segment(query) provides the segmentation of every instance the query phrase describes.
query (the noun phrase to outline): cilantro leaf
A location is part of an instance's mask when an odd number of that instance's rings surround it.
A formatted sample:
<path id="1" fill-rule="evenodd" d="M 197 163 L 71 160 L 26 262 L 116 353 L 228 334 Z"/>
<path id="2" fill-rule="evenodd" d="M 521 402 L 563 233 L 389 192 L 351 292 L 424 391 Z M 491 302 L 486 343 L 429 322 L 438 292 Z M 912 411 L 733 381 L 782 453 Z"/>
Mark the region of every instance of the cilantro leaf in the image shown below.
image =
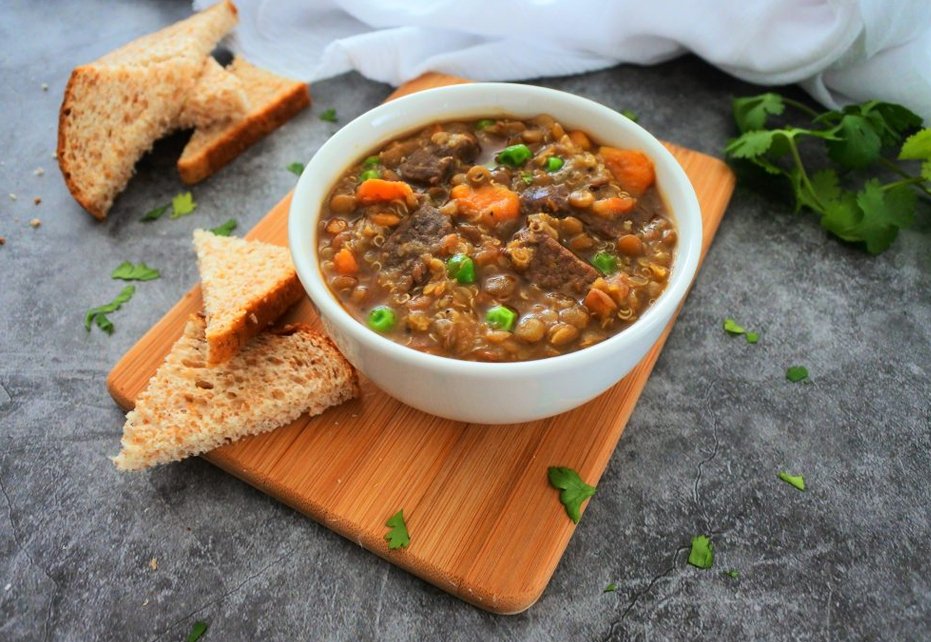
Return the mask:
<path id="1" fill-rule="evenodd" d="M 903 144 L 898 158 L 901 160 L 924 160 L 931 159 L 931 128 L 925 128 L 909 137 Z"/>
<path id="2" fill-rule="evenodd" d="M 736 579 L 739 578 L 739 573 L 740 572 L 735 569 L 730 569 L 726 571 L 725 570 L 725 574 L 732 578 Z"/>
<path id="3" fill-rule="evenodd" d="M 408 547 L 410 540 L 403 514 L 403 508 L 388 519 L 385 525 L 390 528 L 389 532 L 383 537 L 388 543 L 388 548 L 393 549 L 404 548 Z"/>
<path id="4" fill-rule="evenodd" d="M 210 229 L 211 233 L 217 236 L 221 236 L 228 237 L 239 226 L 235 219 L 230 218 L 225 222 L 218 226 Z"/>
<path id="5" fill-rule="evenodd" d="M 921 167 L 921 174 L 922 178 L 926 181 L 931 182 L 931 159 L 923 163 Z"/>
<path id="6" fill-rule="evenodd" d="M 701 535 L 692 538 L 688 561 L 689 564 L 701 569 L 707 569 L 712 567 L 714 558 L 714 549 L 713 544 L 707 536 Z"/>
<path id="7" fill-rule="evenodd" d="M 779 479 L 791 485 L 801 491 L 805 491 L 806 487 L 803 475 L 791 475 L 785 471 L 781 471 L 777 474 Z"/>
<path id="8" fill-rule="evenodd" d="M 761 95 L 751 97 L 735 98 L 732 103 L 735 120 L 739 130 L 745 132 L 762 129 L 765 125 L 769 115 L 779 115 L 783 113 L 785 108 L 782 97 L 774 93 L 766 93 Z"/>
<path id="9" fill-rule="evenodd" d="M 159 207 L 154 208 L 145 214 L 139 221 L 145 222 L 149 222 L 157 220 L 162 217 L 169 207 L 169 204 L 166 204 Z"/>
<path id="10" fill-rule="evenodd" d="M 338 121 L 336 112 L 335 108 L 328 108 L 320 114 L 319 118 L 323 121 L 328 122 L 335 123 Z"/>
<path id="11" fill-rule="evenodd" d="M 839 139 L 827 141 L 830 158 L 843 167 L 850 169 L 861 169 L 868 166 L 879 158 L 882 145 L 880 134 L 876 130 L 872 121 L 862 116 L 847 114 L 841 120 L 834 133 Z"/>
<path id="12" fill-rule="evenodd" d="M 106 316 L 106 314 L 119 310 L 123 304 L 129 301 L 132 297 L 135 291 L 135 286 L 130 285 L 123 288 L 119 294 L 111 302 L 91 309 L 86 312 L 84 320 L 84 326 L 88 333 L 91 329 L 91 324 L 95 322 L 100 329 L 108 334 L 112 334 L 113 330 L 113 325 Z"/>
<path id="13" fill-rule="evenodd" d="M 729 334 L 736 336 L 743 335 L 748 343 L 753 344 L 757 343 L 759 339 L 759 334 L 755 332 L 750 332 L 731 318 L 726 318 L 723 323 L 723 329 Z"/>
<path id="14" fill-rule="evenodd" d="M 807 368 L 803 366 L 792 366 L 786 369 L 786 379 L 791 382 L 796 383 L 808 379 L 809 375 Z"/>
<path id="15" fill-rule="evenodd" d="M 172 198 L 172 212 L 170 216 L 171 219 L 176 219 L 191 214 L 196 209 L 197 205 L 191 192 L 186 192 L 178 194 Z"/>
<path id="16" fill-rule="evenodd" d="M 902 135 L 911 130 L 922 127 L 923 119 L 918 115 L 903 106 L 897 104 L 874 101 L 865 104 L 872 113 L 880 115 L 884 119 L 886 130 L 895 133 L 894 140 L 887 141 L 887 144 L 892 144 L 900 140 Z"/>
<path id="17" fill-rule="evenodd" d="M 286 169 L 297 176 L 301 176 L 305 168 L 304 164 L 297 162 L 293 162 L 286 167 Z"/>
<path id="18" fill-rule="evenodd" d="M 774 138 L 776 134 L 774 131 L 754 130 L 745 133 L 729 142 L 726 148 L 727 154 L 734 158 L 745 159 L 751 159 L 764 154 L 772 147 Z"/>
<path id="19" fill-rule="evenodd" d="M 111 278 L 129 281 L 148 281 L 160 278 L 159 270 L 149 267 L 143 262 L 137 265 L 127 261 L 120 264 L 111 274 Z"/>
<path id="20" fill-rule="evenodd" d="M 603 590 L 603 593 L 616 592 L 618 587 L 617 584 L 612 582 L 613 583 L 609 583 Z"/>
<path id="21" fill-rule="evenodd" d="M 631 110 L 627 109 L 618 109 L 619 113 L 633 122 L 637 123 L 639 119 L 639 115 L 635 112 Z"/>
<path id="22" fill-rule="evenodd" d="M 727 333 L 737 335 L 742 335 L 746 333 L 746 330 L 732 319 L 730 318 L 726 318 L 723 323 L 723 328 Z"/>
<path id="23" fill-rule="evenodd" d="M 208 627 L 208 623 L 201 621 L 196 621 L 193 625 L 191 631 L 187 637 L 187 642 L 197 642 L 203 635 L 207 631 Z"/>
<path id="24" fill-rule="evenodd" d="M 556 489 L 561 489 L 560 499 L 570 519 L 577 524 L 580 519 L 580 509 L 583 502 L 596 493 L 596 488 L 583 482 L 577 472 L 570 468 L 564 467 L 549 467 L 548 472 L 549 483 Z"/>

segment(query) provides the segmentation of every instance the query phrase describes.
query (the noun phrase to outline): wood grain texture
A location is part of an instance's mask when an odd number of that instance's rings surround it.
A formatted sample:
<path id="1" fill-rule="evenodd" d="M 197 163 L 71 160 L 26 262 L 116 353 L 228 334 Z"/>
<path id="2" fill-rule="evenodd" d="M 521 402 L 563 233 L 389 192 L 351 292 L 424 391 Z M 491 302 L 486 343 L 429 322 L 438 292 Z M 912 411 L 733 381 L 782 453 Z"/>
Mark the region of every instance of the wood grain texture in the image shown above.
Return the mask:
<path id="1" fill-rule="evenodd" d="M 541 421 L 507 426 L 469 425 L 431 416 L 403 405 L 363 379 L 362 397 L 311 419 L 303 418 L 274 432 L 242 440 L 203 455 L 209 461 L 402 568 L 475 605 L 497 613 L 517 613 L 531 606 L 542 594 L 575 529 L 547 480 L 547 467 L 555 465 L 574 467 L 588 483 L 598 484 L 675 320 L 652 349 L 628 376 L 598 398 L 573 411 Z M 107 386 L 119 405 L 128 410 L 181 332 L 188 314 L 201 309 L 200 286 L 195 286 L 123 357 L 110 373 Z M 670 144 L 670 148 L 692 181 L 702 207 L 705 255 L 733 191 L 734 175 L 721 160 Z M 286 246 L 289 194 L 245 236 Z M 411 537 L 410 548 L 390 551 L 384 541 L 385 521 L 402 507 Z M 431 73 L 400 89 L 389 97 L 463 80 Z M 285 318 L 320 325 L 313 307 L 305 298 Z"/>

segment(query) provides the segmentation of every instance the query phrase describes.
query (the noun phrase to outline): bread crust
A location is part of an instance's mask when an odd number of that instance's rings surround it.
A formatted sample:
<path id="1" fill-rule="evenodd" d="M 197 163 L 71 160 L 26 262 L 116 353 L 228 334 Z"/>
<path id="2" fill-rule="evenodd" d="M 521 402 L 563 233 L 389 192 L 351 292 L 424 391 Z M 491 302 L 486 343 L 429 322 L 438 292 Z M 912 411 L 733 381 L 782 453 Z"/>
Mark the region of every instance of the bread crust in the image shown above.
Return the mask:
<path id="1" fill-rule="evenodd" d="M 208 365 L 216 365 L 227 361 L 240 351 L 250 340 L 276 321 L 284 312 L 298 301 L 303 294 L 303 289 L 297 275 L 293 274 L 290 278 L 277 285 L 265 298 L 253 302 L 232 328 L 220 334 L 207 334 L 208 352 Z"/>
<path id="2" fill-rule="evenodd" d="M 311 101 L 308 85 L 296 82 L 278 101 L 263 108 L 230 125 L 218 138 L 212 141 L 201 151 L 189 158 L 181 157 L 177 164 L 178 171 L 183 182 L 190 185 L 202 181 L 227 165 L 246 149 L 288 121 L 296 114 L 310 105 Z"/>
<path id="3" fill-rule="evenodd" d="M 65 89 L 63 100 L 59 110 L 57 147 L 56 156 L 60 170 L 66 185 L 73 197 L 84 209 L 98 220 L 106 219 L 106 210 L 99 207 L 81 189 L 72 176 L 68 151 L 70 117 L 77 83 L 82 82 L 87 78 L 96 76 L 96 71 L 92 65 L 84 65 L 76 68 L 72 71 Z"/>

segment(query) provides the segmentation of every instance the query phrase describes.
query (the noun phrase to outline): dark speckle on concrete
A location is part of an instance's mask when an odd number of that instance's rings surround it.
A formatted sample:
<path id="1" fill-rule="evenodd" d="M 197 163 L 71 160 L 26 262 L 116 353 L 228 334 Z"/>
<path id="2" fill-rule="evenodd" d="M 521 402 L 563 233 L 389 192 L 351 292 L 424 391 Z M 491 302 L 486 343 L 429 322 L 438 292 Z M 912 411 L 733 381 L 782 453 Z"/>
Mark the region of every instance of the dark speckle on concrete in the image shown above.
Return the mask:
<path id="1" fill-rule="evenodd" d="M 58 105 L 71 68 L 190 12 L 183 1 L 33 3 L 5 2 L 0 23 L 0 150 L 0 237 L 0 405 L 0 640 L 179 640 L 197 619 L 211 624 L 204 640 L 308 639 L 605 640 L 909 640 L 928 639 L 931 620 L 931 209 L 926 207 L 887 253 L 875 258 L 826 236 L 812 216 L 797 213 L 778 195 L 759 193 L 741 182 L 705 264 L 599 487 L 543 598 L 523 615 L 490 616 L 424 583 L 198 459 L 136 475 L 118 474 L 106 457 L 116 452 L 123 418 L 105 391 L 105 376 L 117 360 L 196 280 L 190 231 L 234 218 L 247 231 L 296 181 L 285 166 L 308 158 L 340 126 L 318 120 L 319 111 L 333 107 L 343 123 L 381 102 L 391 89 L 351 74 L 313 85 L 314 106 L 192 191 L 199 205 L 192 217 L 142 224 L 139 217 L 183 189 L 173 168 L 184 136 L 163 140 L 146 159 L 104 223 L 95 222 L 72 201 L 53 162 Z M 623 66 L 587 75 L 538 82 L 639 113 L 641 124 L 664 139 L 718 156 L 732 131 L 730 98 L 761 91 L 688 57 L 655 67 Z M 110 300 L 122 287 L 108 273 L 123 260 L 143 261 L 162 270 L 161 280 L 139 284 L 135 298 L 111 318 L 117 328 L 112 336 L 82 328 L 84 310 Z M 714 567 L 703 571 L 685 563 L 692 535 L 709 534 L 716 550 Z M 756 346 L 721 331 L 726 316 L 761 334 Z M 805 364 L 812 376 L 807 386 L 785 381 L 785 368 Z M 776 478 L 780 469 L 806 476 L 803 493 Z M 617 593 L 601 592 L 614 581 Z"/>

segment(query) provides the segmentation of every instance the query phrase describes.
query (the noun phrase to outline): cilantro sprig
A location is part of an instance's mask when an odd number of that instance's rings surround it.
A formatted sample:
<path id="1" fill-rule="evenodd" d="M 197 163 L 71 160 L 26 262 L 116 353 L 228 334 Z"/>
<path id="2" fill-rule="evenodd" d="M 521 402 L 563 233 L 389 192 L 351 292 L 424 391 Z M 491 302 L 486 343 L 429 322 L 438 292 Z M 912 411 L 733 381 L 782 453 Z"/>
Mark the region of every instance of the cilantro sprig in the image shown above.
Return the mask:
<path id="1" fill-rule="evenodd" d="M 699 535 L 692 538 L 689 555 L 687 562 L 691 565 L 701 569 L 708 569 L 712 567 L 714 559 L 714 547 L 709 537 L 703 535 Z"/>
<path id="2" fill-rule="evenodd" d="M 289 164 L 286 168 L 288 171 L 297 176 L 301 176 L 305 168 L 305 164 L 298 162 L 294 162 Z"/>
<path id="3" fill-rule="evenodd" d="M 736 336 L 743 335 L 748 343 L 755 344 L 759 341 L 759 335 L 757 332 L 747 331 L 744 327 L 740 325 L 732 318 L 726 318 L 723 322 L 723 329 L 729 334 Z"/>
<path id="4" fill-rule="evenodd" d="M 158 269 L 152 268 L 143 262 L 135 265 L 128 261 L 124 261 L 111 274 L 111 279 L 118 279 L 126 281 L 148 281 L 160 278 L 160 273 Z"/>
<path id="5" fill-rule="evenodd" d="M 575 470 L 565 467 L 549 467 L 548 472 L 549 483 L 555 488 L 561 490 L 559 498 L 564 507 L 567 514 L 572 521 L 577 524 L 580 519 L 580 509 L 583 502 L 596 493 L 596 488 L 584 482 Z"/>
<path id="6" fill-rule="evenodd" d="M 203 635 L 207 631 L 208 627 L 207 623 L 203 621 L 196 621 L 192 626 L 192 628 L 186 639 L 189 642 L 197 642 Z"/>
<path id="7" fill-rule="evenodd" d="M 780 471 L 777 476 L 781 480 L 801 491 L 805 491 L 806 487 L 804 477 L 803 475 L 792 475 L 785 471 Z"/>
<path id="8" fill-rule="evenodd" d="M 113 333 L 115 327 L 106 315 L 120 309 L 122 305 L 130 300 L 135 292 L 135 286 L 129 285 L 122 289 L 120 293 L 109 303 L 92 308 L 86 312 L 84 322 L 85 329 L 90 332 L 92 323 L 96 324 L 102 331 L 109 335 Z"/>
<path id="9" fill-rule="evenodd" d="M 931 129 L 922 129 L 922 119 L 904 107 L 890 103 L 871 101 L 849 106 L 840 111 L 817 112 L 806 105 L 773 93 L 733 100 L 733 114 L 741 135 L 729 141 L 725 150 L 730 159 L 752 163 L 771 175 L 784 177 L 793 190 L 796 212 L 805 209 L 818 214 L 823 228 L 845 241 L 863 244 L 870 254 L 879 254 L 891 245 L 900 230 L 912 224 L 920 195 L 931 196 Z M 802 154 L 810 149 L 804 143 L 810 140 L 822 144 L 833 166 L 813 172 Z M 787 122 L 781 127 L 768 127 L 771 117 L 783 117 L 788 107 L 805 122 L 805 126 L 795 126 Z M 897 174 L 896 180 L 883 182 L 882 177 Z M 922 163 L 917 174 L 909 170 L 918 163 Z"/>
<path id="10" fill-rule="evenodd" d="M 388 549 L 407 548 L 410 542 L 410 538 L 403 515 L 403 508 L 388 519 L 385 525 L 391 529 L 385 534 L 384 538 L 388 543 Z"/>
<path id="11" fill-rule="evenodd" d="M 325 122 L 336 123 L 338 120 L 337 114 L 335 108 L 328 108 L 322 112 L 319 116 L 320 120 Z"/>
<path id="12" fill-rule="evenodd" d="M 217 236 L 222 236 L 227 237 L 231 235 L 234 230 L 239 226 L 235 219 L 230 218 L 219 226 L 210 229 L 211 233 Z"/>
<path id="13" fill-rule="evenodd" d="M 169 219 L 176 219 L 193 213 L 197 206 L 197 204 L 193 197 L 192 193 L 188 191 L 177 194 L 171 200 L 171 202 L 154 208 L 144 214 L 140 220 L 142 222 L 150 222 L 158 220 L 167 212 L 171 210 Z"/>

